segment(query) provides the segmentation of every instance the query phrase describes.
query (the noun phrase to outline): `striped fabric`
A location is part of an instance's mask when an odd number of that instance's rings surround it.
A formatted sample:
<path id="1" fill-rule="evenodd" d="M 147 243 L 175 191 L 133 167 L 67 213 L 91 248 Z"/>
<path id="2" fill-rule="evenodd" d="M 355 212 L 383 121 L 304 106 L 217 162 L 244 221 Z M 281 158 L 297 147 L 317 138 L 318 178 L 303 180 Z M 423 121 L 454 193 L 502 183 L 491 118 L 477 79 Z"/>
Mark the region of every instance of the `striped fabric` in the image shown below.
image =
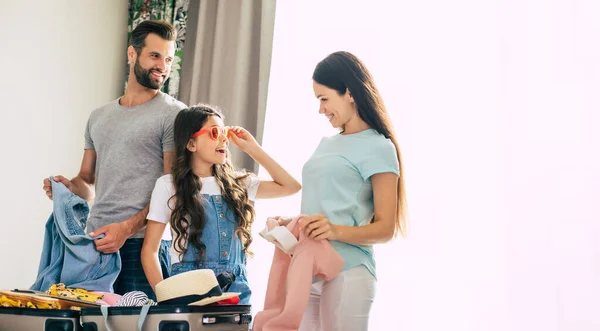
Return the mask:
<path id="1" fill-rule="evenodd" d="M 125 294 L 121 298 L 115 305 L 117 307 L 137 307 L 147 305 L 153 306 L 158 304 L 151 299 L 147 298 L 149 297 L 143 292 L 139 291 L 133 291 Z"/>

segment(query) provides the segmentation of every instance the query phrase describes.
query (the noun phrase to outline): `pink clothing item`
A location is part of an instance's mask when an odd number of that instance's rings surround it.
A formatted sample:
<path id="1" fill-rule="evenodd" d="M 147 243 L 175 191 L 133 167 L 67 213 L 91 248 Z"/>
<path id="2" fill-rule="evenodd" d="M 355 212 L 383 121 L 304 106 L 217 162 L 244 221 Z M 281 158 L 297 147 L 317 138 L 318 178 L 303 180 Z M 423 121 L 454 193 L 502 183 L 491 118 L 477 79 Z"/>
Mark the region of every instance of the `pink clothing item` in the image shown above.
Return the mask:
<path id="1" fill-rule="evenodd" d="M 122 296 L 114 293 L 104 292 L 91 292 L 91 293 L 104 296 L 102 297 L 103 298 L 95 302 L 101 304 L 106 305 L 113 306 L 118 302 L 121 297 Z"/>
<path id="2" fill-rule="evenodd" d="M 273 260 L 270 273 L 263 311 L 259 312 L 254 319 L 253 331 L 287 331 L 298 330 L 309 299 L 313 276 L 326 281 L 338 276 L 344 265 L 344 261 L 327 240 L 320 240 L 316 241 L 305 237 L 304 233 L 300 231 L 299 222 L 303 215 L 292 220 L 286 227 L 298 240 L 298 244 L 294 248 L 291 257 L 279 248 L 275 249 Z M 276 225 L 267 223 L 267 227 L 271 230 Z"/>

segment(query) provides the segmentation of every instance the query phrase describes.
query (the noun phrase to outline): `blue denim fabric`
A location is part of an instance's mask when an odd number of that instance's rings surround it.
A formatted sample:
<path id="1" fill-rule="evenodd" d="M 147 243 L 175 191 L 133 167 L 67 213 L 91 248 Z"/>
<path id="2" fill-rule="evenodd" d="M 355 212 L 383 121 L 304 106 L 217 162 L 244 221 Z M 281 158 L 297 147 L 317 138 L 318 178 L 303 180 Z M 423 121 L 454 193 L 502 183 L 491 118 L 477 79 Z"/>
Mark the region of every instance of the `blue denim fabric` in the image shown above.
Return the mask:
<path id="1" fill-rule="evenodd" d="M 246 270 L 246 257 L 240 238 L 233 233 L 238 224 L 234 213 L 223 200 L 221 195 L 202 195 L 206 221 L 201 241 L 206 245 L 206 259 L 200 262 L 200 266 L 196 263 L 197 251 L 193 246 L 188 244 L 186 253 L 182 256 L 182 261 L 171 266 L 171 275 L 175 275 L 187 271 L 199 269 L 212 269 L 216 275 L 222 272 L 227 271 L 233 273 L 236 277 L 235 282 L 229 287 L 228 292 L 240 292 L 240 304 L 250 304 L 251 291 L 248 285 Z"/>
<path id="2" fill-rule="evenodd" d="M 63 283 L 68 287 L 75 288 L 82 288 L 92 291 L 112 292 L 113 285 L 121 269 L 121 261 L 119 253 L 104 254 L 97 251 L 93 240 L 103 237 L 103 235 L 93 238 L 85 233 L 85 229 L 89 208 L 87 202 L 69 191 L 62 183 L 57 183 L 51 178 L 53 197 L 53 212 L 47 222 L 37 279 L 30 289 L 40 291 L 47 291 L 52 284 Z"/>

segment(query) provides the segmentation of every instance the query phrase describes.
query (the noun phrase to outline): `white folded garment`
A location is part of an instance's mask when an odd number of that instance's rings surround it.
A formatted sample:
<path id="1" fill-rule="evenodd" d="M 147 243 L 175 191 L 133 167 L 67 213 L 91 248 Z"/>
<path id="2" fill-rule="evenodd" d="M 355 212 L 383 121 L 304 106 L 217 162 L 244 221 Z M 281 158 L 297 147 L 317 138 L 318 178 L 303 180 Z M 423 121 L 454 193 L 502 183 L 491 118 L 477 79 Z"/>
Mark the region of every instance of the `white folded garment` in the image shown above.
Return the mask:
<path id="1" fill-rule="evenodd" d="M 294 235 L 284 226 L 276 226 L 270 230 L 268 228 L 268 223 L 263 230 L 259 234 L 268 241 L 273 243 L 280 249 L 287 254 L 292 254 L 294 249 L 298 243 L 298 241 Z"/>

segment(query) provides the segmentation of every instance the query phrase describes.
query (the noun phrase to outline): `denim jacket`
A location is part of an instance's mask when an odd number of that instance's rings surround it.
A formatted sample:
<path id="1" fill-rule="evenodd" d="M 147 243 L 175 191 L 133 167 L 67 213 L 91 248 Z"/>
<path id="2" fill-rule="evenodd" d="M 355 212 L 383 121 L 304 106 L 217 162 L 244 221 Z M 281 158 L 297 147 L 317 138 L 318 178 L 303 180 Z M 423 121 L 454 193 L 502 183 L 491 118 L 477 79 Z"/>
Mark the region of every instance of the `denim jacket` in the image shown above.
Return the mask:
<path id="1" fill-rule="evenodd" d="M 85 230 L 89 209 L 87 202 L 71 192 L 61 183 L 56 182 L 50 177 L 53 195 L 53 212 L 46 223 L 46 228 L 37 279 L 30 289 L 40 291 L 47 291 L 52 284 L 63 283 L 68 287 L 75 288 L 82 288 L 92 291 L 112 292 L 112 287 L 121 269 L 121 259 L 119 253 L 105 254 L 97 251 L 93 240 L 103 237 L 103 235 L 93 238 L 86 234 Z"/>
<path id="2" fill-rule="evenodd" d="M 201 268 L 212 269 L 217 275 L 223 272 L 230 272 L 234 274 L 236 279 L 227 290 L 229 292 L 240 292 L 240 304 L 250 304 L 251 291 L 249 287 L 246 272 L 246 257 L 241 240 L 234 233 L 237 224 L 237 220 L 234 213 L 223 199 L 221 195 L 215 195 L 201 194 L 202 198 L 205 216 L 206 221 L 201 240 L 206 245 L 206 256 L 205 260 L 201 261 L 199 267 L 196 263 L 197 250 L 193 246 L 188 244 L 187 249 L 180 262 L 173 263 L 171 268 L 171 276 L 184 272 Z M 177 261 L 177 259 L 172 259 L 173 262 Z"/>

